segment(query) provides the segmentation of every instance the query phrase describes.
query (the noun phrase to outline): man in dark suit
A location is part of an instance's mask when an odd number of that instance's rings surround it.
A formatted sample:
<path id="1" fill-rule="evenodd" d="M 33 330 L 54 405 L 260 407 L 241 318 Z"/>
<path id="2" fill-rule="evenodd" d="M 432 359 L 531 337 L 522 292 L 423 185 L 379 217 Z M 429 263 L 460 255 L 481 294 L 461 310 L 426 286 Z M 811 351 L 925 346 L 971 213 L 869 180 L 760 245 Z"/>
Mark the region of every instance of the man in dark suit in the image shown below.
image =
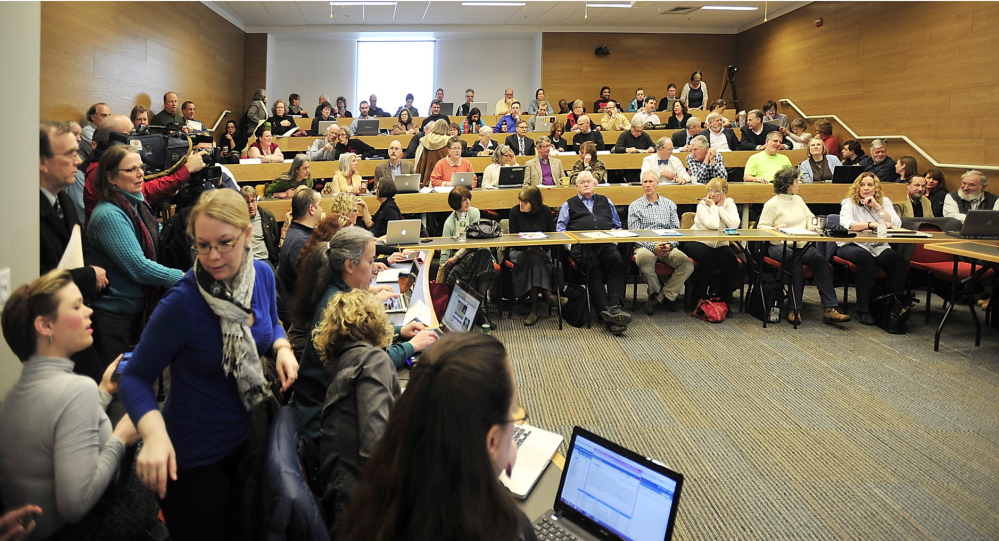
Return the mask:
<path id="1" fill-rule="evenodd" d="M 739 140 L 732 129 L 723 127 L 725 120 L 721 114 L 715 113 L 710 113 L 706 118 L 707 129 L 700 132 L 708 139 L 710 147 L 720 151 L 731 151 L 740 150 L 740 144 Z"/>
<path id="2" fill-rule="evenodd" d="M 697 117 L 692 117 L 687 120 L 686 129 L 675 132 L 671 137 L 672 142 L 675 150 L 681 152 L 685 152 L 689 151 L 689 145 L 693 138 L 700 134 L 706 135 L 701 130 L 701 120 Z"/>
<path id="3" fill-rule="evenodd" d="M 393 181 L 396 174 L 412 174 L 414 171 L 414 166 L 412 162 L 402 160 L 403 152 L 401 144 L 398 140 L 394 140 L 389 143 L 388 152 L 389 160 L 378 164 L 375 169 L 375 186 L 383 179 Z"/>
<path id="4" fill-rule="evenodd" d="M 505 144 L 511 147 L 515 154 L 519 156 L 531 156 L 535 155 L 535 144 L 533 140 L 526 136 L 527 130 L 527 121 L 522 119 L 518 121 L 516 128 L 516 133 L 509 136 L 505 139 Z"/>
<path id="5" fill-rule="evenodd" d="M 754 109 L 747 114 L 746 125 L 742 127 L 742 134 L 740 144 L 742 150 L 763 150 L 766 145 L 767 134 L 773 131 L 779 131 L 779 127 L 763 122 L 764 115 L 762 111 L 758 109 Z M 788 144 L 782 135 L 780 150 L 790 150 L 793 146 Z"/>
<path id="6" fill-rule="evenodd" d="M 81 160 L 78 154 L 78 144 L 67 122 L 43 122 L 40 126 L 40 219 L 39 223 L 40 237 L 40 273 L 44 274 L 57 267 L 70 241 L 74 225 L 79 223 L 76 209 L 65 189 L 75 181 L 75 172 Z M 85 266 L 68 270 L 86 302 L 92 301 L 109 282 L 103 267 Z M 72 358 L 76 362 L 75 371 L 101 381 L 104 369 L 91 347 Z M 81 235 L 80 241 L 85 244 L 87 236 Z"/>

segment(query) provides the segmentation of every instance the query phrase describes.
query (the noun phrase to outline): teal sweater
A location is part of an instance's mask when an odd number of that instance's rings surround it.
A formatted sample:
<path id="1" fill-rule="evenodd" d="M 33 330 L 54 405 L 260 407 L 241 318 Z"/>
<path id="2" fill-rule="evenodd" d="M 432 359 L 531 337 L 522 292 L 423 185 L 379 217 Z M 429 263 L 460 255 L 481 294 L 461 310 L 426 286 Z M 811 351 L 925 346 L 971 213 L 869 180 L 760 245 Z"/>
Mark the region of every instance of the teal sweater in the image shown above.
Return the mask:
<path id="1" fill-rule="evenodd" d="M 145 306 L 144 286 L 161 286 L 170 289 L 183 275 L 182 271 L 166 267 L 146 258 L 139 242 L 137 234 L 125 211 L 108 201 L 100 201 L 94 209 L 87 228 L 87 235 L 96 252 L 98 266 L 105 269 L 109 283 L 106 291 L 93 302 L 95 307 L 123 314 L 136 314 L 142 312 Z M 143 195 L 121 192 L 135 208 L 143 200 Z M 158 235 L 159 231 L 152 231 L 151 235 Z"/>

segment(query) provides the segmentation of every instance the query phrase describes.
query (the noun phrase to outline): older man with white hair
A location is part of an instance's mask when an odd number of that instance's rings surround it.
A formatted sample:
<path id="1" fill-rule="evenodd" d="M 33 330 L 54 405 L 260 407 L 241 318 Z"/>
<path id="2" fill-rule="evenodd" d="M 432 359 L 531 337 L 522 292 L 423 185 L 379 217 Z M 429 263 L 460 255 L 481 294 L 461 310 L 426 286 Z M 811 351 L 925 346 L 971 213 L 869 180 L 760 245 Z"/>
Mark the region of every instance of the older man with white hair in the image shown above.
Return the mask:
<path id="1" fill-rule="evenodd" d="M 686 160 L 687 167 L 690 173 L 692 182 L 701 184 L 705 184 L 713 178 L 721 178 L 727 180 L 728 174 L 724 162 L 723 155 L 716 150 L 709 147 L 706 137 L 698 134 L 690 143 L 690 152 Z"/>
<path id="2" fill-rule="evenodd" d="M 674 147 L 670 137 L 661 137 L 655 144 L 655 153 L 644 158 L 641 169 L 641 178 L 645 178 L 646 172 L 655 172 L 659 183 L 674 184 L 687 184 L 691 180 L 689 174 L 680 159 L 672 154 Z"/>
<path id="3" fill-rule="evenodd" d="M 716 149 L 719 151 L 725 151 L 740 150 L 739 142 L 737 137 L 732 129 L 724 127 L 725 119 L 720 113 L 709 113 L 706 118 L 707 129 L 700 132 L 700 134 L 705 136 L 708 140 L 710 148 Z"/>
<path id="4" fill-rule="evenodd" d="M 604 140 L 600 132 L 592 128 L 590 117 L 586 115 L 581 115 L 577 120 L 577 132 L 573 134 L 572 144 L 577 152 L 584 142 L 591 141 L 597 146 L 597 150 L 600 151 L 604 149 Z"/>
<path id="5" fill-rule="evenodd" d="M 895 169 L 896 162 L 887 155 L 887 142 L 881 139 L 876 139 L 871 142 L 870 151 L 871 162 L 865 167 L 865 172 L 871 172 L 875 174 L 882 183 L 893 183 L 900 180 L 900 176 Z"/>
<path id="6" fill-rule="evenodd" d="M 980 172 L 973 169 L 963 174 L 961 178 L 961 188 L 948 194 L 944 202 L 943 213 L 945 217 L 959 219 L 963 224 L 969 211 L 974 210 L 999 210 L 999 196 L 986 191 L 988 184 L 987 176 Z"/>
<path id="7" fill-rule="evenodd" d="M 336 147 L 340 132 L 340 128 L 335 122 L 327 127 L 325 138 L 316 139 L 306 152 L 310 161 L 334 161 L 338 159 Z"/>

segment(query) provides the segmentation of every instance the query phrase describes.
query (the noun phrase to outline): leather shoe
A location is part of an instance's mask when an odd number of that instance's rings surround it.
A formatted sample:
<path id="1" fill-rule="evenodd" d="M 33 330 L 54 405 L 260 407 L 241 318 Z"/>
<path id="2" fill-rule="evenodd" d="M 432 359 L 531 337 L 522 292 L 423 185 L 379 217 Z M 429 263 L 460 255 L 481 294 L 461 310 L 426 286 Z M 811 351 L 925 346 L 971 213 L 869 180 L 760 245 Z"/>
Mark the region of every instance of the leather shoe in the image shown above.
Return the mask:
<path id="1" fill-rule="evenodd" d="M 627 326 L 632 320 L 631 315 L 623 310 L 620 305 L 614 305 L 606 309 L 600 313 L 601 317 L 605 322 L 618 326 Z"/>
<path id="2" fill-rule="evenodd" d="M 799 311 L 789 310 L 787 316 L 787 321 L 793 325 L 796 324 L 801 324 L 801 316 Z"/>
<path id="3" fill-rule="evenodd" d="M 850 321 L 851 317 L 840 312 L 834 307 L 824 308 L 823 317 L 823 321 L 827 323 L 841 323 Z"/>
<path id="4" fill-rule="evenodd" d="M 670 312 L 674 312 L 678 311 L 676 299 L 672 300 L 664 297 L 664 299 L 661 304 L 664 308 Z"/>
<path id="5" fill-rule="evenodd" d="M 645 312 L 649 315 L 653 315 L 660 303 L 656 297 L 652 295 L 647 301 L 644 306 Z"/>
<path id="6" fill-rule="evenodd" d="M 857 311 L 856 314 L 856 320 L 864 325 L 873 326 L 877 324 L 873 318 L 870 313 Z"/>
<path id="7" fill-rule="evenodd" d="M 535 312 L 531 312 L 524 320 L 523 324 L 526 326 L 531 326 L 535 325 L 538 321 L 538 314 Z"/>
<path id="8" fill-rule="evenodd" d="M 616 336 L 622 336 L 625 331 L 627 330 L 627 326 L 621 325 L 608 324 L 607 328 L 610 332 Z"/>

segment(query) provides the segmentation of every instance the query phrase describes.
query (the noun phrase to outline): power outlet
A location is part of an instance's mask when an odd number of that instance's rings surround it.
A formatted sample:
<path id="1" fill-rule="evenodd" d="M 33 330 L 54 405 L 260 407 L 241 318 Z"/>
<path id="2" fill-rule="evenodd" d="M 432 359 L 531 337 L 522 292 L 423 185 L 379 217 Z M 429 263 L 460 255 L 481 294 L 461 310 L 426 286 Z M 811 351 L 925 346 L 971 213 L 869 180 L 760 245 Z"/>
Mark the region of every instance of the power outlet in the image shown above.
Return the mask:
<path id="1" fill-rule="evenodd" d="M 0 269 L 0 308 L 4 305 L 11 292 L 11 270 L 8 266 L 4 268 Z"/>

